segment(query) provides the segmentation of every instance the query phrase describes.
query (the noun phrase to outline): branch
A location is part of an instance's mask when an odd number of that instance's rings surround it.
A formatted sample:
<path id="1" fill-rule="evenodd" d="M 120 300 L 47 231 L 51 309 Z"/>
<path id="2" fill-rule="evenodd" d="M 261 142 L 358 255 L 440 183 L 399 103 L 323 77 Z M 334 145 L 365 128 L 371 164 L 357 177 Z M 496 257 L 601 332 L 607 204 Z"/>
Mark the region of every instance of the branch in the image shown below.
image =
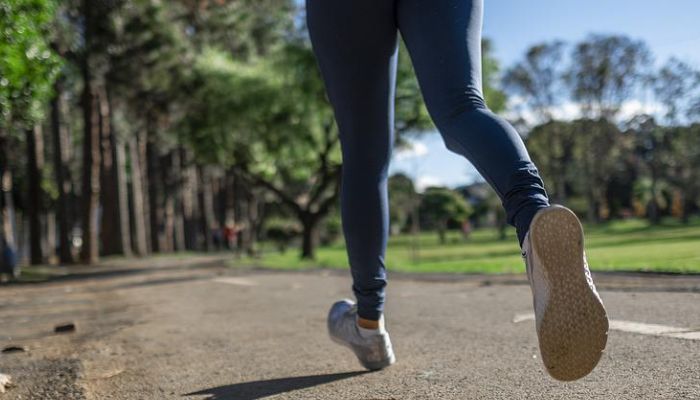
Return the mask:
<path id="1" fill-rule="evenodd" d="M 324 137 L 325 141 L 323 150 L 319 154 L 320 167 L 319 167 L 318 171 L 321 175 L 321 181 L 317 188 L 311 196 L 307 204 L 307 209 L 311 207 L 320 197 L 325 191 L 329 184 L 339 176 L 339 171 L 340 167 L 330 168 L 329 165 L 328 158 L 335 145 L 337 144 L 339 139 L 337 134 L 334 133 L 332 121 L 324 126 Z"/>
<path id="2" fill-rule="evenodd" d="M 259 176 L 251 173 L 240 166 L 234 166 L 233 168 L 242 178 L 250 183 L 250 184 L 262 187 L 273 193 L 279 198 L 281 202 L 285 204 L 292 209 L 296 213 L 302 212 L 302 209 L 298 203 L 293 198 L 270 182 Z"/>
<path id="3" fill-rule="evenodd" d="M 335 187 L 335 189 L 332 195 L 324 200 L 321 204 L 319 208 L 316 213 L 322 216 L 327 214 L 332 206 L 336 204 L 338 200 L 340 193 L 340 182 L 338 181 Z M 337 169 L 340 170 L 340 168 Z"/>
<path id="4" fill-rule="evenodd" d="M 334 168 L 326 172 L 323 177 L 319 185 L 316 190 L 311 197 L 307 205 L 307 209 L 311 209 L 312 205 L 316 203 L 321 197 L 331 183 L 336 183 L 336 187 L 339 186 L 340 177 L 342 169 L 340 165 L 339 165 Z"/>

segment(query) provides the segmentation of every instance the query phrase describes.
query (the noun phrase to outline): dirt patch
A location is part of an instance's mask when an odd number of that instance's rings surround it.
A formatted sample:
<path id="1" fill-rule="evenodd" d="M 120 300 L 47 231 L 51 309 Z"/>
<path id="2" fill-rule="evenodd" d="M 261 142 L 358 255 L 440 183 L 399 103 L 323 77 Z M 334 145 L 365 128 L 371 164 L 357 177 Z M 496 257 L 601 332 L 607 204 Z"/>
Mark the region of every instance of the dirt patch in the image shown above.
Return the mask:
<path id="1" fill-rule="evenodd" d="M 34 360 L 23 357 L 10 356 L 2 356 L 0 360 L 0 370 L 12 377 L 13 386 L 3 395 L 2 399 L 44 399 L 79 400 L 86 399 L 85 393 L 78 382 L 81 371 L 80 362 L 76 359 L 44 359 Z"/>

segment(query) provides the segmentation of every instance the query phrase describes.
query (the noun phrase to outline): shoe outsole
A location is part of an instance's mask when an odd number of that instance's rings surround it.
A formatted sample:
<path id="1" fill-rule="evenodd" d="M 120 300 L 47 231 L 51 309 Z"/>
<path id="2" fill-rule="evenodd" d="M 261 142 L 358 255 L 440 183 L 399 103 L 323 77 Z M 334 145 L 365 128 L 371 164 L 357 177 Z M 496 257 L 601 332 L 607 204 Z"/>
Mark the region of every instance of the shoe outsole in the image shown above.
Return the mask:
<path id="1" fill-rule="evenodd" d="M 599 298 L 589 286 L 584 267 L 584 244 L 583 229 L 576 215 L 566 207 L 552 206 L 539 212 L 532 221 L 530 231 L 532 249 L 541 261 L 543 273 L 549 288 L 549 299 L 537 332 L 543 362 L 549 374 L 557 380 L 570 381 L 582 378 L 591 372 L 599 362 L 607 343 L 608 321 L 605 309 Z"/>
<path id="2" fill-rule="evenodd" d="M 377 362 L 370 362 L 364 361 L 361 357 L 355 350 L 352 345 L 350 345 L 344 341 L 339 339 L 335 337 L 331 334 L 329 334 L 332 341 L 353 351 L 361 365 L 366 369 L 370 371 L 376 371 L 384 369 L 394 364 L 396 361 L 395 355 L 392 353 L 389 359 L 384 360 Z"/>

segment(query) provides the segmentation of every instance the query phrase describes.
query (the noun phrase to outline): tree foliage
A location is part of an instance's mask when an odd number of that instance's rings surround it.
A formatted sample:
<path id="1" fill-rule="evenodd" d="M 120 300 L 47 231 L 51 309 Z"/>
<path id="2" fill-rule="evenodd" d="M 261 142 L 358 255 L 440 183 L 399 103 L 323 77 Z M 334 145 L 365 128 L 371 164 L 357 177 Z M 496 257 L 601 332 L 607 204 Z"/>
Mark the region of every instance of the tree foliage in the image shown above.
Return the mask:
<path id="1" fill-rule="evenodd" d="M 420 208 L 420 216 L 428 222 L 427 226 L 431 226 L 436 229 L 441 243 L 445 243 L 445 234 L 449 222 L 456 222 L 460 224 L 466 220 L 472 212 L 472 208 L 459 193 L 447 188 L 439 187 L 430 187 L 423 193 Z"/>
<path id="2" fill-rule="evenodd" d="M 572 98 L 578 101 L 585 116 L 595 118 L 599 117 L 610 118 L 615 116 L 619 112 L 622 102 L 630 97 L 632 93 L 649 79 L 651 57 L 649 49 L 645 43 L 622 35 L 605 35 L 595 34 L 590 36 L 585 40 L 575 45 L 571 55 L 571 64 L 567 72 L 566 77 L 572 92 Z"/>
<path id="3" fill-rule="evenodd" d="M 53 82 L 60 68 L 60 62 L 47 40 L 49 28 L 53 20 L 56 6 L 52 0 L 8 0 L 0 3 L 0 128 L 6 130 L 11 127 L 27 127 L 44 116 L 44 105 L 51 96 Z"/>
<path id="4" fill-rule="evenodd" d="M 554 107 L 560 105 L 565 96 L 563 81 L 565 66 L 563 59 L 564 42 L 559 41 L 548 43 L 543 43 L 532 46 L 527 50 L 524 58 L 506 71 L 503 80 L 505 87 L 515 94 L 524 97 L 527 103 L 536 114 L 540 121 L 545 123 L 553 118 Z"/>
<path id="5" fill-rule="evenodd" d="M 407 222 L 420 202 L 420 198 L 415 189 L 414 184 L 410 177 L 400 172 L 389 177 L 388 182 L 390 210 L 390 218 L 392 225 L 392 231 L 395 227 L 399 230 L 404 228 Z"/>

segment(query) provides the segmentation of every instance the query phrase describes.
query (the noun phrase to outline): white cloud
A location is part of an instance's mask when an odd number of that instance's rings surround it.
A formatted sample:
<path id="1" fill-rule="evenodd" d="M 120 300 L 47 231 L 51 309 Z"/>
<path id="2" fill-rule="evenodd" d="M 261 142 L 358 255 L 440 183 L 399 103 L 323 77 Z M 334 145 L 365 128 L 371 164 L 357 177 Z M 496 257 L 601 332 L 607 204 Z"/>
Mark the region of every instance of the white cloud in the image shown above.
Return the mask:
<path id="1" fill-rule="evenodd" d="M 444 183 L 442 179 L 434 176 L 428 175 L 420 175 L 415 181 L 416 190 L 421 193 L 427 188 L 433 186 L 444 186 Z"/>
<path id="2" fill-rule="evenodd" d="M 572 120 L 581 117 L 580 107 L 575 103 L 571 102 L 567 102 L 552 109 L 552 113 L 555 119 L 566 120 Z"/>
<path id="3" fill-rule="evenodd" d="M 662 114 L 664 110 L 664 106 L 657 102 L 643 102 L 637 99 L 632 99 L 622 103 L 620 110 L 617 116 L 617 121 L 624 121 L 628 120 L 632 117 L 643 113 L 658 116 Z M 537 115 L 529 108 L 526 105 L 523 98 L 518 96 L 514 96 L 510 101 L 509 111 L 505 116 L 512 119 L 521 118 L 530 126 L 537 125 L 538 121 Z M 582 117 L 580 106 L 574 102 L 568 101 L 550 109 L 553 116 L 556 120 L 570 121 Z"/>
<path id="4" fill-rule="evenodd" d="M 636 115 L 643 114 L 648 114 L 653 116 L 657 116 L 661 115 L 664 111 L 664 107 L 661 103 L 655 102 L 642 102 L 638 100 L 631 100 L 624 103 L 621 108 L 618 118 L 623 121 L 628 120 Z"/>
<path id="5" fill-rule="evenodd" d="M 395 160 L 400 161 L 409 159 L 414 158 L 419 158 L 427 155 L 429 151 L 427 146 L 424 143 L 416 141 L 412 141 L 405 147 L 401 148 L 396 151 L 394 156 Z"/>

